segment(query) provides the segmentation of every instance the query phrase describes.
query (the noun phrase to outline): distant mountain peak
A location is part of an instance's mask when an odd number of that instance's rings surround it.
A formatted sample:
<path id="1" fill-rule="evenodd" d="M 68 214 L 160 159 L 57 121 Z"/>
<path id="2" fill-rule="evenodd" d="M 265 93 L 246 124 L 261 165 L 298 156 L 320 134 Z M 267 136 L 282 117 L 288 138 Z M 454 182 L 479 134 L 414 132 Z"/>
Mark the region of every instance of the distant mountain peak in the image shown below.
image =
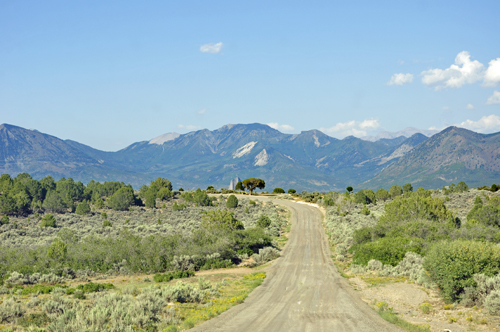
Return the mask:
<path id="1" fill-rule="evenodd" d="M 178 133 L 173 132 L 171 133 L 167 133 L 154 138 L 147 143 L 150 144 L 155 144 L 160 145 L 166 142 L 174 140 L 180 136 L 180 134 Z"/>
<path id="2" fill-rule="evenodd" d="M 408 138 L 418 133 L 422 134 L 429 137 L 439 132 L 439 130 L 434 130 L 430 129 L 428 130 L 420 129 L 413 127 L 408 127 L 404 129 L 396 132 L 383 131 L 374 136 L 367 136 L 361 137 L 361 139 L 369 141 L 375 142 L 381 139 L 392 139 L 397 138 L 401 136 Z"/>

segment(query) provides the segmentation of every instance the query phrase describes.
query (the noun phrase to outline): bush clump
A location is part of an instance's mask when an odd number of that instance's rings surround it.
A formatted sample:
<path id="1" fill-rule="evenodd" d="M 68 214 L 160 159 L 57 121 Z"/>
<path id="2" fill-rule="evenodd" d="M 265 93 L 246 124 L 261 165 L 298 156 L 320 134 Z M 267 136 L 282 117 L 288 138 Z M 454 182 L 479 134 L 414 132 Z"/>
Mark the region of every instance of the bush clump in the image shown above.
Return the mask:
<path id="1" fill-rule="evenodd" d="M 89 214 L 91 210 L 90 207 L 90 206 L 87 200 L 83 200 L 85 201 L 80 202 L 76 208 L 75 213 L 80 215 L 84 215 Z"/>
<path id="2" fill-rule="evenodd" d="M 66 294 L 73 294 L 77 291 L 80 291 L 84 293 L 90 293 L 101 292 L 105 290 L 108 290 L 116 288 L 113 284 L 109 283 L 96 283 L 90 282 L 86 284 L 79 285 L 75 288 L 69 288 L 66 290 Z"/>
<path id="3" fill-rule="evenodd" d="M 229 208 L 236 208 L 238 205 L 238 200 L 236 196 L 234 195 L 230 195 L 227 200 L 226 203 L 226 207 Z"/>
<path id="4" fill-rule="evenodd" d="M 354 253 L 353 260 L 354 264 L 367 265 L 370 260 L 374 259 L 388 265 L 396 266 L 405 256 L 406 252 L 412 252 L 420 254 L 422 251 L 423 239 L 412 237 L 386 237 L 388 238 L 383 238 L 376 241 L 353 246 L 349 251 Z"/>
<path id="5" fill-rule="evenodd" d="M 257 227 L 264 228 L 266 228 L 270 226 L 271 225 L 271 221 L 270 218 L 264 215 L 261 215 L 257 221 Z"/>
<path id="6" fill-rule="evenodd" d="M 155 274 L 153 278 L 155 282 L 168 282 L 174 279 L 187 278 L 191 277 L 195 275 L 195 271 L 178 271 L 176 272 L 172 272 L 163 274 L 159 273 Z"/>
<path id="7" fill-rule="evenodd" d="M 55 217 L 51 214 L 46 214 L 42 219 L 40 226 L 41 227 L 45 227 L 43 228 L 50 227 L 55 228 L 56 226 L 56 221 Z"/>
<path id="8" fill-rule="evenodd" d="M 475 286 L 474 274 L 483 274 L 487 276 L 492 276 L 496 274 L 500 271 L 500 248 L 491 243 L 471 241 L 457 240 L 458 241 L 447 242 L 443 241 L 434 245 L 429 251 L 424 262 L 424 267 L 429 274 L 432 280 L 438 285 L 445 300 L 451 302 L 458 300 L 464 292 L 465 288 Z"/>

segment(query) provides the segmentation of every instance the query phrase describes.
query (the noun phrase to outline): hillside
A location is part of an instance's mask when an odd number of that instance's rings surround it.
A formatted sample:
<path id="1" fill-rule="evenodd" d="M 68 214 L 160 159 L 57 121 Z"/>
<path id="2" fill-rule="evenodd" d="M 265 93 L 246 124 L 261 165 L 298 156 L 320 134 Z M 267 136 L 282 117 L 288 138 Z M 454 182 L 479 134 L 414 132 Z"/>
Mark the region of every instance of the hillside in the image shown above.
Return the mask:
<path id="1" fill-rule="evenodd" d="M 394 184 L 402 184 L 410 182 L 415 186 L 422 186 L 426 188 L 436 188 L 463 180 L 471 186 L 477 186 L 497 182 L 500 174 L 500 133 L 490 134 L 479 134 L 465 129 L 454 127 L 449 127 L 430 138 L 389 166 L 372 179 L 362 184 L 368 188 L 388 187 Z"/>
<path id="2" fill-rule="evenodd" d="M 393 162 L 393 158 L 386 160 L 381 159 L 389 156 L 403 144 L 416 144 L 406 139 L 399 144 L 389 144 L 385 142 L 369 142 L 353 137 L 348 137 L 342 140 L 335 139 L 316 130 L 305 131 L 295 135 L 284 134 L 266 125 L 258 124 L 225 125 L 215 131 L 201 130 L 185 134 L 161 144 L 151 144 L 147 141 L 135 143 L 115 153 L 106 153 L 80 145 L 70 144 L 107 165 L 135 173 L 158 174 L 170 178 L 175 185 L 190 188 L 212 185 L 219 186 L 227 186 L 233 177 L 262 177 L 270 187 L 293 187 L 310 190 L 341 190 L 348 185 L 369 179 L 379 172 L 387 162 Z"/>
<path id="3" fill-rule="evenodd" d="M 266 125 L 255 123 L 227 125 L 212 131 L 206 129 L 183 134 L 169 133 L 148 141 L 138 142 L 116 152 L 104 152 L 71 140 L 64 141 L 52 136 L 10 125 L 1 125 L 0 130 L 0 172 L 14 175 L 25 171 L 37 178 L 50 174 L 56 178 L 69 177 L 86 182 L 93 178 L 99 181 L 116 180 L 133 184 L 136 188 L 159 176 L 169 178 L 175 187 L 194 188 L 210 186 L 227 187 L 232 179 L 237 176 L 241 178 L 258 177 L 265 179 L 268 188 L 279 187 L 313 191 L 343 190 L 347 185 L 374 188 L 411 182 L 429 189 L 464 180 L 472 186 L 496 181 L 500 172 L 499 156 L 500 134 L 484 135 L 453 127 L 448 128 L 429 138 L 419 132 L 408 138 L 401 136 L 391 139 L 382 139 L 372 142 L 351 136 L 340 140 L 329 136 L 317 130 L 304 131 L 299 134 L 284 134 Z"/>
<path id="4" fill-rule="evenodd" d="M 35 178 L 41 178 L 47 175 L 51 175 L 57 179 L 63 177 L 72 177 L 77 180 L 87 182 L 93 179 L 100 181 L 107 181 L 112 180 L 125 181 L 134 185 L 139 185 L 145 182 L 147 178 L 141 174 L 136 174 L 104 165 L 102 165 L 102 161 L 93 157 L 72 145 L 56 137 L 38 132 L 3 123 L 0 127 L 0 173 L 7 173 L 13 175 L 24 172 L 28 173 Z"/>

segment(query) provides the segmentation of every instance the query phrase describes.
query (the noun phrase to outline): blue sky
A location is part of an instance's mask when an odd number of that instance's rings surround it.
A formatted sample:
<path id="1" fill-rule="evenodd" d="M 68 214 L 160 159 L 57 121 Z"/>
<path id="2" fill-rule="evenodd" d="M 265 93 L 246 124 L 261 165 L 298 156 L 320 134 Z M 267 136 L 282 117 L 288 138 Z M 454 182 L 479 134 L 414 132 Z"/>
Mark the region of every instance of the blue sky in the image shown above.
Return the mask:
<path id="1" fill-rule="evenodd" d="M 99 149 L 114 151 L 138 141 L 147 140 L 167 132 L 184 133 L 201 128 L 216 129 L 227 123 L 268 123 L 284 132 L 294 133 L 311 129 L 319 129 L 334 137 L 373 135 L 382 130 L 397 131 L 409 126 L 425 129 L 458 125 L 481 132 L 500 132 L 500 1 L 348 1 L 59 1 L 1 1 L 0 6 L 0 122 L 38 130 L 65 139 L 72 139 Z"/>

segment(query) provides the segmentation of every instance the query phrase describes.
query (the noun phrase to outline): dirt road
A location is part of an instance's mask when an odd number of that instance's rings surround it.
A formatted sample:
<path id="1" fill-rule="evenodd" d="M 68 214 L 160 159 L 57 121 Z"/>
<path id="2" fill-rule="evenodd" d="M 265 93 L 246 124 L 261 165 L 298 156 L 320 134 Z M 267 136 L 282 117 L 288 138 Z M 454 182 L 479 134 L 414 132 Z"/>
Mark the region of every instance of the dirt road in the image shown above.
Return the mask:
<path id="1" fill-rule="evenodd" d="M 321 224 L 322 216 L 318 208 L 281 200 L 273 200 L 277 204 L 284 205 L 291 211 L 292 227 L 288 242 L 281 256 L 270 269 L 263 284 L 251 293 L 244 303 L 234 307 L 219 316 L 196 327 L 189 331 L 254 331 L 354 331 L 358 332 L 369 331 L 402 331 L 387 322 L 365 304 L 338 273 L 330 258 L 330 252 L 326 236 Z"/>

